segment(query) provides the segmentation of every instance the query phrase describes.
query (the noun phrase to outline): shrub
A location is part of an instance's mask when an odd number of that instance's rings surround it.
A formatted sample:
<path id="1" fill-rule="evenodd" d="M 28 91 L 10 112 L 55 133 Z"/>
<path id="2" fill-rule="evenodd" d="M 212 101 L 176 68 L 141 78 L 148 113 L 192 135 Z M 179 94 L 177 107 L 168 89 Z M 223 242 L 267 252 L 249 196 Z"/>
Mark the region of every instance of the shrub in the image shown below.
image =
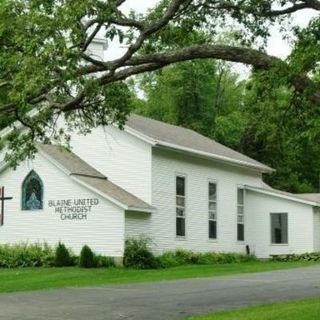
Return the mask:
<path id="1" fill-rule="evenodd" d="M 52 266 L 54 263 L 54 250 L 46 243 L 41 244 L 39 243 L 34 244 L 22 243 L 11 245 L 10 244 L 0 245 L 0 267 L 5 268 L 29 267 L 33 267 Z"/>
<path id="2" fill-rule="evenodd" d="M 70 252 L 69 251 L 63 243 L 59 242 L 56 248 L 55 252 L 55 256 L 54 265 L 57 267 L 71 266 L 74 265 L 74 260 L 71 256 Z"/>
<path id="3" fill-rule="evenodd" d="M 253 255 L 247 255 L 236 253 L 219 253 L 215 252 L 197 253 L 191 251 L 178 249 L 180 250 L 174 251 L 168 251 L 157 257 L 158 265 L 163 268 L 174 267 L 182 265 L 191 264 L 206 265 L 223 264 L 240 263 L 254 261 L 258 259 Z"/>
<path id="4" fill-rule="evenodd" d="M 150 269 L 157 268 L 157 260 L 154 256 L 150 249 L 150 239 L 145 237 L 141 237 L 137 238 L 130 238 L 126 240 L 125 245 L 124 257 L 123 262 L 125 267 L 128 267 L 140 269 Z"/>
<path id="5" fill-rule="evenodd" d="M 165 252 L 161 255 L 156 258 L 157 259 L 157 263 L 160 268 L 167 268 L 180 266 L 184 264 L 184 262 L 177 256 L 175 252 L 171 251 L 166 251 L 168 252 Z"/>
<path id="6" fill-rule="evenodd" d="M 95 266 L 99 268 L 107 268 L 114 267 L 116 266 L 115 262 L 113 258 L 101 255 L 95 255 Z"/>
<path id="7" fill-rule="evenodd" d="M 239 260 L 239 262 L 251 262 L 258 261 L 258 259 L 254 254 L 251 254 L 247 255 L 240 255 Z"/>
<path id="8" fill-rule="evenodd" d="M 186 250 L 178 249 L 175 253 L 178 258 L 182 263 L 183 264 L 198 264 L 201 254 Z"/>
<path id="9" fill-rule="evenodd" d="M 93 268 L 97 266 L 97 261 L 93 252 L 89 246 L 85 245 L 84 245 L 80 253 L 79 262 L 79 266 L 85 268 Z"/>
<path id="10" fill-rule="evenodd" d="M 221 260 L 221 258 L 219 254 L 214 252 L 208 252 L 206 253 L 202 253 L 200 256 L 199 260 L 199 264 L 204 265 L 219 264 Z"/>
<path id="11" fill-rule="evenodd" d="M 273 256 L 271 260 L 283 262 L 292 261 L 320 261 L 320 252 L 311 252 L 313 253 L 294 254 L 288 254 Z"/>

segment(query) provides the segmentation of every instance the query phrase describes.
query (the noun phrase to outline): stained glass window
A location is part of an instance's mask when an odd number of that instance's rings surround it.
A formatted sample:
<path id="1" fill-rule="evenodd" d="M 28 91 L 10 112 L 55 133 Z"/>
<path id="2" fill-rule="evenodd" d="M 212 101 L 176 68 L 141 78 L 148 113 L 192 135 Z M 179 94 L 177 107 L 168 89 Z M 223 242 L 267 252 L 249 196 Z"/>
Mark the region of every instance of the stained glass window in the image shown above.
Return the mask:
<path id="1" fill-rule="evenodd" d="M 43 184 L 40 178 L 36 172 L 32 170 L 27 176 L 24 181 L 22 187 L 22 210 L 38 210 L 43 208 Z"/>

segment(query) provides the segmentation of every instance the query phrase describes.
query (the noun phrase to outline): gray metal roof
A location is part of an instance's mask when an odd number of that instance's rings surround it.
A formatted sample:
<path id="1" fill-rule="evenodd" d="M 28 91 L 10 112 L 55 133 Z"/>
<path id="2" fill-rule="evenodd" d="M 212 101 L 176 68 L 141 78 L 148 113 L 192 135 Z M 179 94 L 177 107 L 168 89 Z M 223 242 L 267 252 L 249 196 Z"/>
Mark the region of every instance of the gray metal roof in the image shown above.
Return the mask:
<path id="1" fill-rule="evenodd" d="M 68 174 L 83 183 L 106 195 L 109 198 L 111 198 L 124 205 L 130 210 L 140 211 L 152 211 L 154 208 L 144 201 L 115 184 L 107 179 L 103 174 L 96 170 L 76 155 L 62 146 L 38 144 L 37 146 L 39 150 L 53 160 L 61 167 L 68 172 Z"/>
<path id="2" fill-rule="evenodd" d="M 210 155 L 214 158 L 219 158 L 223 160 L 240 164 L 247 166 L 256 168 L 262 171 L 269 172 L 273 170 L 269 167 L 249 157 L 231 149 L 192 130 L 144 117 L 133 114 L 128 119 L 126 126 L 156 141 L 156 144 L 164 145 L 165 143 L 175 145 L 178 149 L 179 147 L 192 149 L 199 153 L 203 152 Z"/>

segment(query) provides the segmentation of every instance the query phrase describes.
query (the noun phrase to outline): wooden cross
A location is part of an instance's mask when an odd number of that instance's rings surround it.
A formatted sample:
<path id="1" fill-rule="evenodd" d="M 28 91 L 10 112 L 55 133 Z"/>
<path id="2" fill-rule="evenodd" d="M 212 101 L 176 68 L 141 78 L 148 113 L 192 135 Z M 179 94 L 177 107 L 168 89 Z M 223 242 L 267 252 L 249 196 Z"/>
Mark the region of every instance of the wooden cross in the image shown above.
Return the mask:
<path id="1" fill-rule="evenodd" d="M 4 201 L 6 200 L 10 200 L 14 198 L 10 197 L 5 197 L 4 187 L 1 187 L 0 189 L 0 193 L 1 209 L 0 225 L 1 227 L 4 223 Z"/>

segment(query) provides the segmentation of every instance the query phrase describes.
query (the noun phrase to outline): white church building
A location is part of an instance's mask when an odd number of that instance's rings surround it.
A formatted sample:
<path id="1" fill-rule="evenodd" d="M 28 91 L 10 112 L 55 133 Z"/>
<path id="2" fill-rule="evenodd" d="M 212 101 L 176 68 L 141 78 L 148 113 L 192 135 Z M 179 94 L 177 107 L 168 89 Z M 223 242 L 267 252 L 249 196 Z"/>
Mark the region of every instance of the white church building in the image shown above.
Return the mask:
<path id="1" fill-rule="evenodd" d="M 121 259 L 124 252 L 125 238 L 144 234 L 152 239 L 154 253 L 181 248 L 201 252 L 216 251 L 245 253 L 248 249 L 259 257 L 267 258 L 271 255 L 320 251 L 320 196 L 316 194 L 292 194 L 273 189 L 263 182 L 262 175 L 273 171 L 269 167 L 203 136 L 191 130 L 131 114 L 123 131 L 114 126 L 100 127 L 85 136 L 73 134 L 71 141 L 72 147 L 71 152 L 59 146 L 47 145 L 38 145 L 38 152 L 35 159 L 23 161 L 15 171 L 4 162 L 0 168 L 0 185 L 5 186 L 7 195 L 13 196 L 13 200 L 5 202 L 5 211 L 0 228 L 0 243 L 45 242 L 54 245 L 61 240 L 77 254 L 85 243 L 96 252 Z"/>

